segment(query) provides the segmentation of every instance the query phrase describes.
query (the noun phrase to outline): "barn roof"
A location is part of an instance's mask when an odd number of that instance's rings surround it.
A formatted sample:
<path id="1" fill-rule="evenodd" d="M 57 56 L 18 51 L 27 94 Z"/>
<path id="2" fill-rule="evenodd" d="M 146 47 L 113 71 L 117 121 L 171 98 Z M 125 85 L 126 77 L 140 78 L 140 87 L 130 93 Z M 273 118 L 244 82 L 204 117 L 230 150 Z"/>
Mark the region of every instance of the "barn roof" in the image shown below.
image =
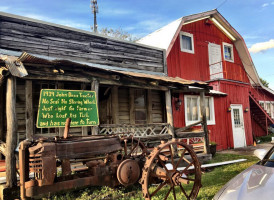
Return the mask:
<path id="1" fill-rule="evenodd" d="M 150 34 L 144 37 L 137 41 L 139 43 L 165 49 L 166 51 L 166 55 L 168 55 L 183 25 L 184 25 L 208 18 L 212 19 L 215 25 L 229 37 L 234 44 L 238 52 L 248 76 L 251 84 L 254 85 L 260 86 L 264 89 L 273 94 L 274 92 L 270 89 L 263 86 L 259 79 L 259 77 L 254 64 L 250 55 L 247 47 L 243 38 L 227 21 L 216 9 L 204 12 L 187 16 L 182 17 L 157 30 Z"/>

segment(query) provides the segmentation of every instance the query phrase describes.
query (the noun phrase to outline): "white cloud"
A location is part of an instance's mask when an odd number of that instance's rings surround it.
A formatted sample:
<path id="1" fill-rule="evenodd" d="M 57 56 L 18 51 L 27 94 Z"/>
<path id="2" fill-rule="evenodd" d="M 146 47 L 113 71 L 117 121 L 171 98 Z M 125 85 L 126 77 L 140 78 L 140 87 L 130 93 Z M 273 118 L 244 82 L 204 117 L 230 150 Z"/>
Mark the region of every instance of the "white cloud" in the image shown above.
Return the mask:
<path id="1" fill-rule="evenodd" d="M 0 6 L 0 11 L 8 11 L 9 9 L 9 7 L 5 6 Z"/>
<path id="2" fill-rule="evenodd" d="M 269 3 L 265 3 L 261 6 L 264 7 L 270 6 L 269 5 Z"/>
<path id="3" fill-rule="evenodd" d="M 23 16 L 27 17 L 40 20 L 48 22 L 52 22 L 53 23 L 62 25 L 71 27 L 80 29 L 89 30 L 90 30 L 90 25 L 88 24 L 83 24 L 69 20 L 63 19 L 56 19 L 47 17 L 42 15 L 31 14 L 27 14 Z"/>
<path id="4" fill-rule="evenodd" d="M 139 27 L 141 27 L 146 30 L 150 32 L 154 31 L 162 27 L 167 24 L 166 22 L 162 20 L 152 19 L 153 20 L 148 20 L 140 21 L 138 24 Z"/>
<path id="5" fill-rule="evenodd" d="M 125 15 L 129 15 L 134 13 L 134 11 L 126 9 L 102 9 L 104 10 L 100 11 L 99 10 L 100 14 L 108 16 L 116 16 Z"/>
<path id="6" fill-rule="evenodd" d="M 266 50 L 274 48 L 274 39 L 270 39 L 269 41 L 265 42 L 258 43 L 254 44 L 249 48 L 249 52 L 254 53 L 263 52 L 261 51 L 266 51 Z"/>

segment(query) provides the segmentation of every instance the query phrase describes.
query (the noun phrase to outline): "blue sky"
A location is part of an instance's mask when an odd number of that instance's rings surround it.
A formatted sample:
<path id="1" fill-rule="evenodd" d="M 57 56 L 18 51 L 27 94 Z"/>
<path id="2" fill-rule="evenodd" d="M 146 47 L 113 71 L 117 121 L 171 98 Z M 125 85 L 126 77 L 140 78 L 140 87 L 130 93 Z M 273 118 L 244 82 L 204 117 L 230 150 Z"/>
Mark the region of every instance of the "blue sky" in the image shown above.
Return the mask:
<path id="1" fill-rule="evenodd" d="M 259 75 L 270 83 L 270 87 L 274 90 L 274 0 L 228 0 L 224 1 L 216 0 L 139 0 L 98 0 L 99 11 L 98 18 L 98 23 L 99 29 L 103 27 L 117 28 L 121 28 L 137 37 L 142 37 L 175 20 L 183 16 L 214 9 L 220 6 L 218 10 L 237 31 L 242 35 L 246 42 L 248 48 L 250 48 L 252 58 Z M 90 30 L 90 27 L 93 23 L 93 17 L 91 13 L 90 4 L 89 0 L 32 0 L 1 0 L 0 7 L 0 11 L 6 12 L 38 19 L 64 25 L 86 30 Z"/>

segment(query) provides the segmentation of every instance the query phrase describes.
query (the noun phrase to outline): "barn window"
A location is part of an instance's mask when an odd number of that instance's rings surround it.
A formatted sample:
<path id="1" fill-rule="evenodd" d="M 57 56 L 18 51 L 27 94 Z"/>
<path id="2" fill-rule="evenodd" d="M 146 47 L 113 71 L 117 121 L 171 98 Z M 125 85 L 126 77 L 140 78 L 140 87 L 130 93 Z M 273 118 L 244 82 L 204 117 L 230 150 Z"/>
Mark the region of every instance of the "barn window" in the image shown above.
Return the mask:
<path id="1" fill-rule="evenodd" d="M 190 53 L 194 54 L 194 47 L 193 34 L 185 32 L 180 32 L 180 41 L 181 51 L 184 52 Z"/>
<path id="2" fill-rule="evenodd" d="M 271 117 L 272 118 L 274 119 L 274 102 L 268 101 L 259 101 L 259 103 L 264 109 Z"/>
<path id="3" fill-rule="evenodd" d="M 200 98 L 199 96 L 195 96 L 185 95 L 184 99 L 185 101 L 185 119 L 186 125 L 187 125 L 200 121 L 202 117 L 202 115 L 200 107 Z M 207 122 L 210 126 L 211 125 L 215 124 L 215 120 L 214 107 L 213 97 L 205 97 L 205 103 Z"/>
<path id="4" fill-rule="evenodd" d="M 225 61 L 234 62 L 233 47 L 233 45 L 228 43 L 224 43 L 223 41 L 223 53 L 224 59 Z"/>

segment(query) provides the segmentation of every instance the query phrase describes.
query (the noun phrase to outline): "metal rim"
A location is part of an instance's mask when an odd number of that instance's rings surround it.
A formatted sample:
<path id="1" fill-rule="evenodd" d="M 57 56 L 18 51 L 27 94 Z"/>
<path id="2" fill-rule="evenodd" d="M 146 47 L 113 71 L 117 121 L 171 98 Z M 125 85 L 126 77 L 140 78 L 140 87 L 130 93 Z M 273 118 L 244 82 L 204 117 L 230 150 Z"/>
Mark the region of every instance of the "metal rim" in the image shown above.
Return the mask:
<path id="1" fill-rule="evenodd" d="M 168 198 L 172 192 L 174 200 L 178 199 L 176 198 L 176 190 L 178 190 L 188 199 L 194 199 L 197 197 L 199 190 L 201 186 L 201 173 L 200 164 L 196 155 L 192 148 L 184 143 L 180 141 L 174 141 L 159 145 L 154 149 L 148 157 L 144 167 L 141 182 L 142 186 L 143 194 L 146 200 L 151 200 L 155 195 L 161 191 L 163 192 L 167 187 L 168 191 L 163 198 L 164 200 Z M 193 186 L 190 193 L 187 193 L 184 187 L 188 184 Z M 150 186 L 154 183 L 158 184 L 157 185 L 155 190 Z M 193 173 L 195 178 L 190 177 L 190 167 Z M 178 167 L 182 164 L 186 164 L 185 168 Z M 172 168 L 168 169 L 167 164 L 168 162 Z M 191 158 L 191 160 L 185 156 L 187 155 Z"/>

